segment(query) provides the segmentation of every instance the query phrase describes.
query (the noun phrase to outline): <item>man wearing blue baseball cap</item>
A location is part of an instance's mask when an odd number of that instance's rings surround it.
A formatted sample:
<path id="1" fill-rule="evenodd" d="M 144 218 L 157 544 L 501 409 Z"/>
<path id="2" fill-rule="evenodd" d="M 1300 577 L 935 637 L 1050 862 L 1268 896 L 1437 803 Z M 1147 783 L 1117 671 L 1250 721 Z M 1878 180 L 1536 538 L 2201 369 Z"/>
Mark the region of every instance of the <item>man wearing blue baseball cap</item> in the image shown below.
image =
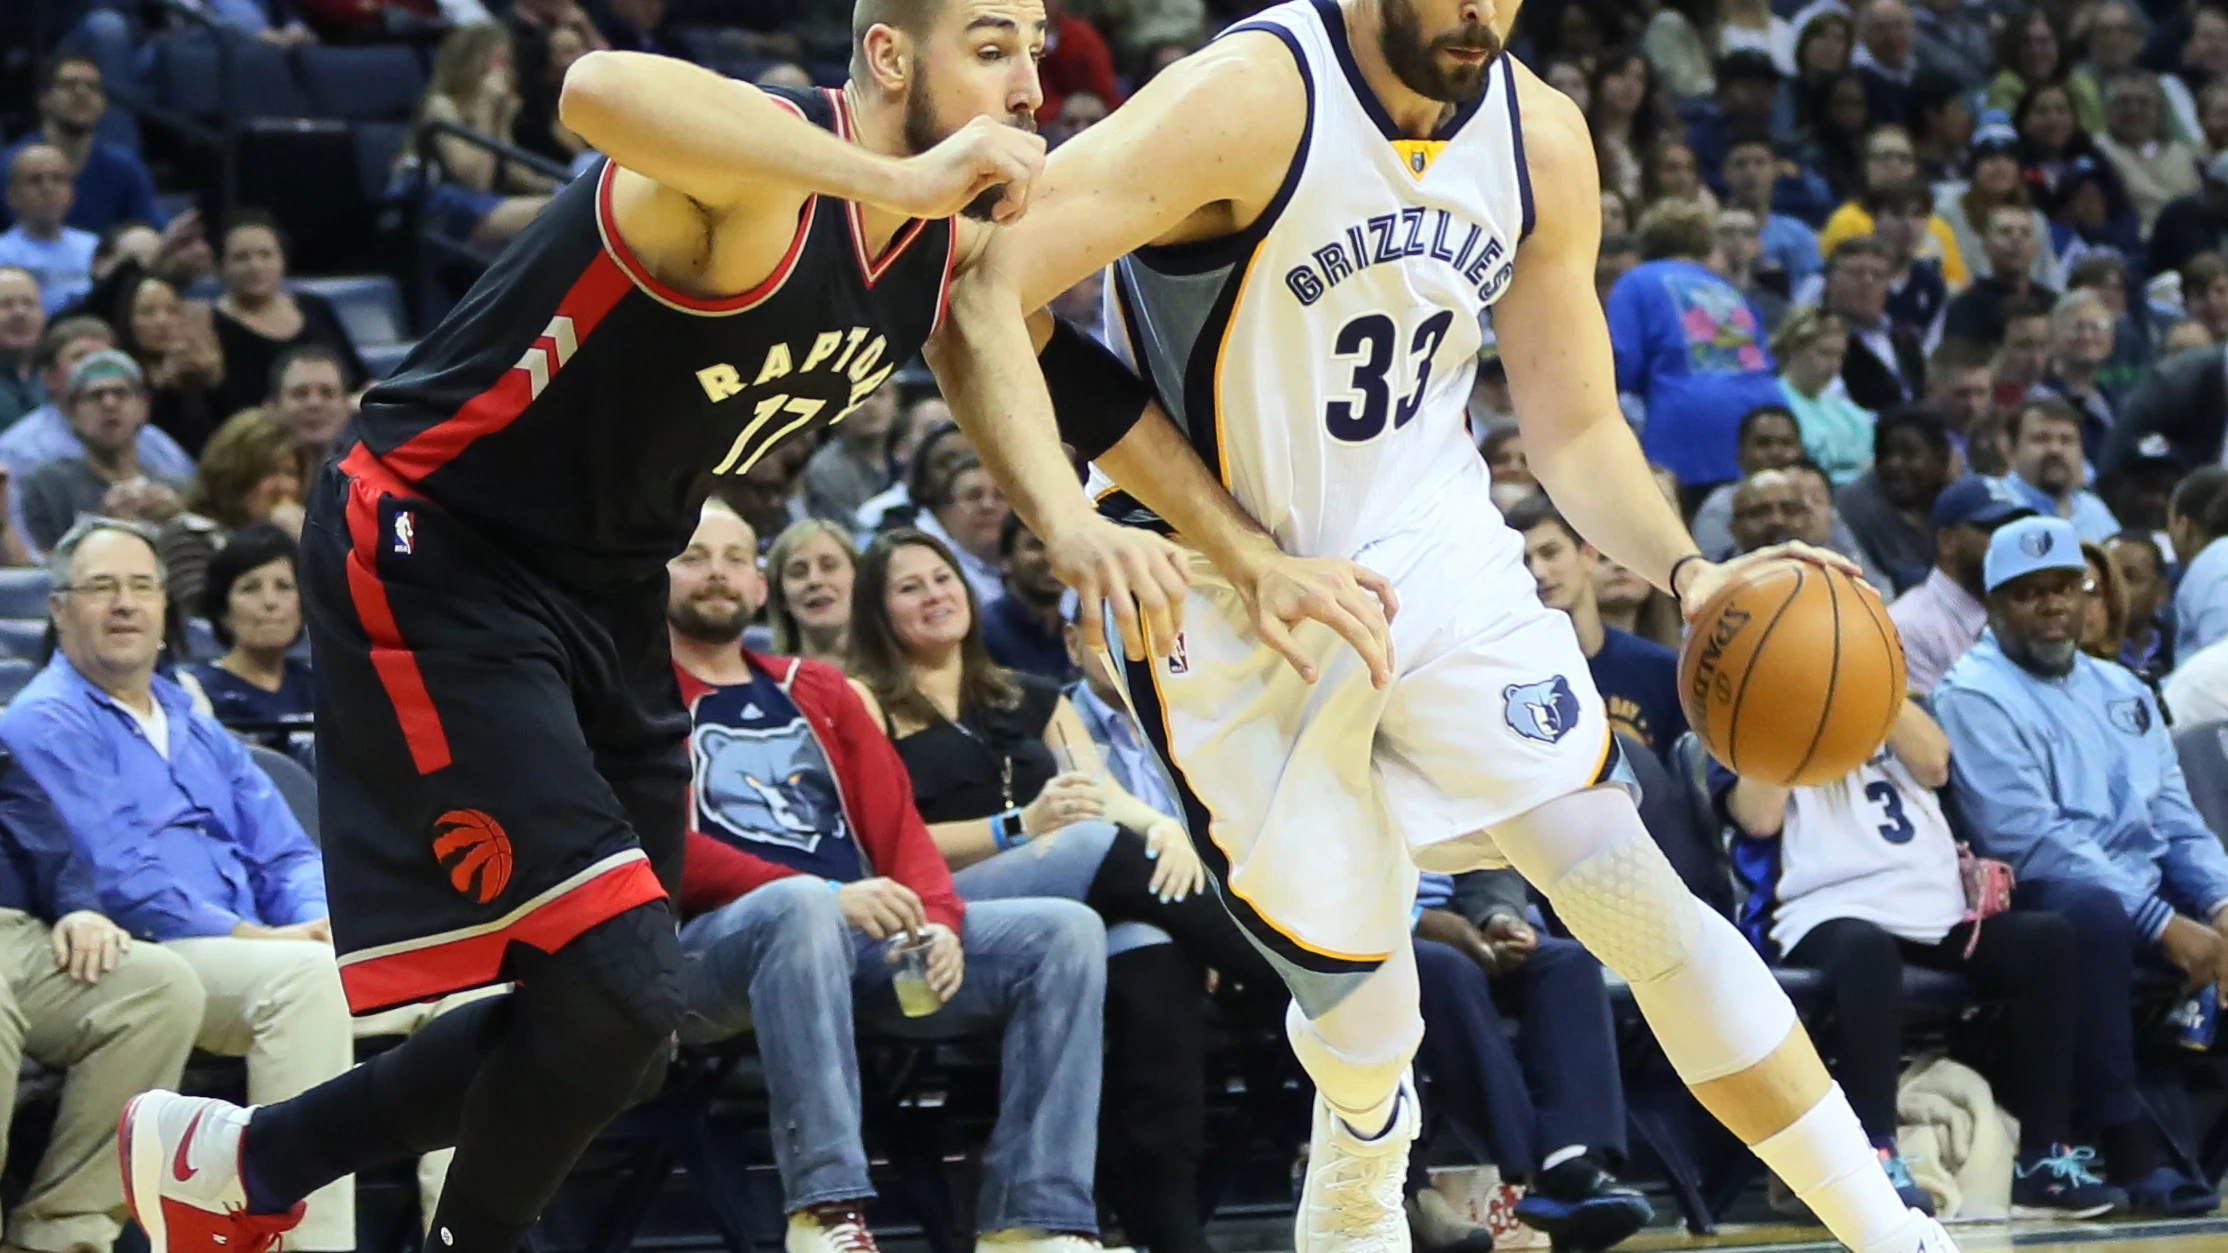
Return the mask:
<path id="1" fill-rule="evenodd" d="M 2081 1034 L 2074 1075 L 2077 1103 L 2091 1122 L 2111 1182 L 2127 1190 L 2135 1214 L 2182 1215 L 2211 1211 L 2220 1201 L 2213 1188 L 2173 1168 L 2137 1096 L 2129 986 L 2136 964 L 2179 971 L 2198 983 L 2228 984 L 2228 856 L 2190 800 L 2160 708 L 2150 690 L 2124 667 L 2081 653 L 2078 643 L 2094 590 L 2074 527 L 2063 519 L 2032 516 L 2000 526 L 1989 541 L 1983 572 L 1989 628 L 1934 690 L 1936 714 L 1952 744 L 1952 784 L 1984 852 L 2012 863 L 2018 877 L 2015 906 L 2064 914 L 2082 933 L 2079 968 L 2072 972 Z"/>
<path id="2" fill-rule="evenodd" d="M 1936 560 L 1924 581 L 1896 599 L 1888 609 L 1904 644 L 1909 691 L 1927 695 L 1953 663 L 1979 639 L 1988 622 L 1984 603 L 1983 564 L 1993 532 L 2002 524 L 2037 513 L 2017 488 L 2004 479 L 1970 474 L 1945 487 L 1936 498 L 1928 518 L 1934 529 Z"/>

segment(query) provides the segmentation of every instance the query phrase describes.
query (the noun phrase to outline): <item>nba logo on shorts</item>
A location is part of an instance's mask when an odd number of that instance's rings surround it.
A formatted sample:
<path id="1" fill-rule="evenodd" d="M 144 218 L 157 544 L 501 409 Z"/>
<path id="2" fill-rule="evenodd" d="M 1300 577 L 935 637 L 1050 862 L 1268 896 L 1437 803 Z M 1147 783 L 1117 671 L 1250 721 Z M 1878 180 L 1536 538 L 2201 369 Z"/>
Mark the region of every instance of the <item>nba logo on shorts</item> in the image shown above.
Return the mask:
<path id="1" fill-rule="evenodd" d="M 1511 684 L 1504 689 L 1505 708 L 1504 717 L 1510 727 L 1524 737 L 1551 744 L 1560 740 L 1579 721 L 1580 704 L 1567 679 L 1559 675 L 1549 679 L 1527 684 Z"/>
<path id="2" fill-rule="evenodd" d="M 1182 632 L 1178 632 L 1173 641 L 1167 660 L 1167 668 L 1169 675 L 1186 675 L 1189 669 L 1184 636 Z"/>
<path id="3" fill-rule="evenodd" d="M 414 517 L 410 511 L 398 511 L 394 516 L 392 526 L 394 541 L 393 552 L 398 555 L 411 555 L 414 551 Z"/>

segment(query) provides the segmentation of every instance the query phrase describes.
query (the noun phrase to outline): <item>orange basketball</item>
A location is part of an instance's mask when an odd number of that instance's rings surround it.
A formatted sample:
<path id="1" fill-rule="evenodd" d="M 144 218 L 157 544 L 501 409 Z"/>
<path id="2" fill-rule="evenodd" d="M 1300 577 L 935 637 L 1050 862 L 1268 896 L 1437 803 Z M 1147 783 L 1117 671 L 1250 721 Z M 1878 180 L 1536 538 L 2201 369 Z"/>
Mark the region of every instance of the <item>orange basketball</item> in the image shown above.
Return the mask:
<path id="1" fill-rule="evenodd" d="M 1811 786 L 1836 780 L 1866 762 L 1882 745 L 1904 699 L 1907 672 L 1900 639 L 1877 592 L 1848 574 L 1790 559 L 1763 563 L 1740 573 L 1715 594 L 1694 620 L 1680 656 L 1679 691 L 1688 722 L 1710 754 L 1741 775 L 1782 786 Z"/>

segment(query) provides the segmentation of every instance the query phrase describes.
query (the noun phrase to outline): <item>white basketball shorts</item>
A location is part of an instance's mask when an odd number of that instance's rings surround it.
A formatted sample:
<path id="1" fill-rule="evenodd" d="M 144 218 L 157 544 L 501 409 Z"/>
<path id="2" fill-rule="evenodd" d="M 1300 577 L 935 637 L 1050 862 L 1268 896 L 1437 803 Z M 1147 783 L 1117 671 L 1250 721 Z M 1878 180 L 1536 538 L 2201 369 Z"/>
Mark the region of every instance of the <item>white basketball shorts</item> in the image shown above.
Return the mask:
<path id="1" fill-rule="evenodd" d="M 1488 509 L 1448 510 L 1477 522 L 1393 535 L 1366 547 L 1354 560 L 1392 579 L 1399 599 L 1392 630 L 1396 679 L 1386 691 L 1375 690 L 1359 654 L 1325 625 L 1304 623 L 1296 635 L 1315 660 L 1320 680 L 1309 686 L 1283 657 L 1259 644 L 1239 595 L 1203 559 L 1194 559 L 1182 630 L 1170 658 L 1127 665 L 1130 692 L 1142 725 L 1170 767 L 1192 829 L 1233 913 L 1301 993 L 1305 977 L 1366 975 L 1410 937 L 1416 876 L 1411 850 L 1478 832 L 1560 796 L 1605 780 L 1617 765 L 1610 725 L 1567 616 L 1540 604 L 1517 538 Z M 1343 994 L 1325 985 L 1324 1000 Z"/>

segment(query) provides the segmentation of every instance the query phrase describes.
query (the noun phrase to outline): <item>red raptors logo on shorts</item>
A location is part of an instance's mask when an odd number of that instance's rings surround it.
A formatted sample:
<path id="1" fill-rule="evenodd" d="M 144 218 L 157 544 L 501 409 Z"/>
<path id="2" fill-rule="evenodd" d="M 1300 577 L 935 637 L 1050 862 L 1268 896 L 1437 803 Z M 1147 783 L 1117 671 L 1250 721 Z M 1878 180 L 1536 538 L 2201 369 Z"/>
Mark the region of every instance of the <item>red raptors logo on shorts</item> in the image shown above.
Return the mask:
<path id="1" fill-rule="evenodd" d="M 436 823 L 436 835 L 431 847 L 438 861 L 448 868 L 451 885 L 483 905 L 492 901 L 505 889 L 512 871 L 513 860 L 510 842 L 501 824 L 485 812 L 461 808 L 443 813 Z M 462 855 L 451 862 L 451 857 L 461 851 Z"/>

